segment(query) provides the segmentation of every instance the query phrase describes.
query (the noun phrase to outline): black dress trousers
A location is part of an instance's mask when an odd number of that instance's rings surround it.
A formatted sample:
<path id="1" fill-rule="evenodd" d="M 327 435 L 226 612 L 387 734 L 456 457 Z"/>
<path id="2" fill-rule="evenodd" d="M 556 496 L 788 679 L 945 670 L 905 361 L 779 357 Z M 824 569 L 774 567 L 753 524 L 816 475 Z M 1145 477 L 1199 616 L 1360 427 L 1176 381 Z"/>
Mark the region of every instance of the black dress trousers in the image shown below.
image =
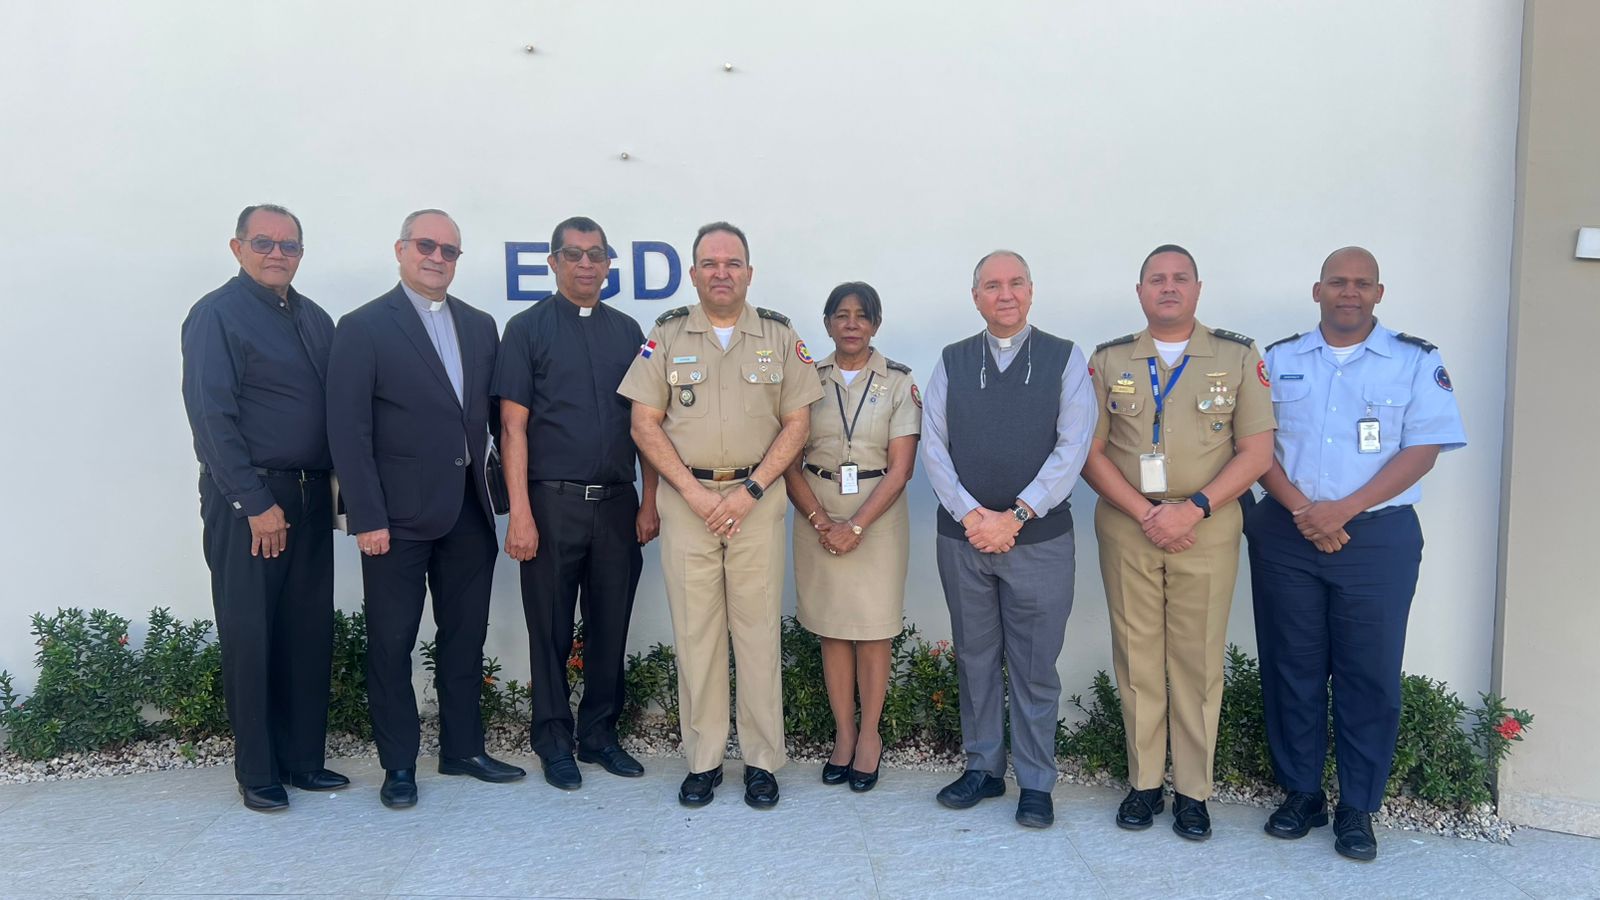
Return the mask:
<path id="1" fill-rule="evenodd" d="M 481 713 L 482 661 L 498 539 L 474 492 L 473 480 L 468 478 L 459 517 L 451 530 L 437 540 L 392 540 L 388 554 L 362 557 L 368 639 L 367 672 L 369 701 L 380 762 L 386 770 L 415 768 L 420 742 L 420 724 L 412 677 L 412 651 L 416 647 L 425 595 L 432 591 L 437 650 L 435 678 L 440 710 L 442 757 L 468 758 L 485 752 Z"/>
<path id="2" fill-rule="evenodd" d="M 531 745 L 543 760 L 573 753 L 574 743 L 598 751 L 617 742 L 616 726 L 624 701 L 623 676 L 627 633 L 643 562 L 635 527 L 639 502 L 631 484 L 610 487 L 605 499 L 586 500 L 583 488 L 535 483 L 529 487 L 529 501 L 540 538 L 536 556 L 520 565 L 522 599 L 530 639 Z M 585 630 L 581 657 L 585 684 L 575 731 L 566 668 L 573 644 L 574 614 L 580 603 Z"/>
<path id="3" fill-rule="evenodd" d="M 264 480 L 290 525 L 285 552 L 275 558 L 251 555 L 251 531 L 247 518 L 237 515 L 209 475 L 200 475 L 199 486 L 205 557 L 210 570 L 226 705 L 235 740 L 235 776 L 241 785 L 259 787 L 281 782 L 290 774 L 323 768 L 332 647 L 333 573 L 331 483 L 326 477 L 301 482 L 297 477 L 271 476 Z"/>

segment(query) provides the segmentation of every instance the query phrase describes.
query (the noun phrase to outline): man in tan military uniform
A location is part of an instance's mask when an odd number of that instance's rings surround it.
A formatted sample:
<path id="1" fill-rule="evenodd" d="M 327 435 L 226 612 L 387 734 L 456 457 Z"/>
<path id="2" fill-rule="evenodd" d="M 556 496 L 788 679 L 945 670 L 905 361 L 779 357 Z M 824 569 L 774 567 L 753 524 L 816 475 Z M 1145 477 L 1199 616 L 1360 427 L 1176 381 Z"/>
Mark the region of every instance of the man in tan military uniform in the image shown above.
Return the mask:
<path id="1" fill-rule="evenodd" d="M 752 274 L 744 232 L 724 221 L 702 226 L 693 244 L 691 275 L 701 303 L 661 315 L 617 391 L 632 402 L 632 433 L 639 450 L 660 473 L 661 558 L 677 649 L 682 740 L 690 771 L 678 795 L 684 806 L 709 804 L 721 780 L 729 723 L 727 665 L 730 630 L 737 667 L 738 730 L 745 763 L 746 803 L 768 809 L 780 799 L 774 772 L 786 763 L 780 672 L 780 616 L 786 554 L 784 524 L 787 503 L 782 477 L 804 444 L 809 428 L 809 406 L 823 395 L 811 355 L 783 315 L 747 305 L 746 295 Z"/>
<path id="2" fill-rule="evenodd" d="M 1183 837 L 1203 841 L 1212 833 L 1205 801 L 1211 794 L 1214 751 L 1221 700 L 1226 629 L 1237 572 L 1242 522 L 1238 499 L 1271 464 L 1275 426 L 1264 363 L 1249 337 L 1199 324 L 1194 315 L 1201 286 L 1193 258 L 1180 246 L 1163 244 L 1146 257 L 1136 291 L 1149 328 L 1100 345 L 1089 362 L 1101 414 L 1083 477 L 1100 495 L 1095 517 L 1102 574 L 1110 612 L 1114 666 L 1127 734 L 1130 792 L 1117 810 L 1117 825 L 1134 831 L 1148 828 L 1161 810 L 1170 712 L 1174 784 L 1174 831 Z"/>

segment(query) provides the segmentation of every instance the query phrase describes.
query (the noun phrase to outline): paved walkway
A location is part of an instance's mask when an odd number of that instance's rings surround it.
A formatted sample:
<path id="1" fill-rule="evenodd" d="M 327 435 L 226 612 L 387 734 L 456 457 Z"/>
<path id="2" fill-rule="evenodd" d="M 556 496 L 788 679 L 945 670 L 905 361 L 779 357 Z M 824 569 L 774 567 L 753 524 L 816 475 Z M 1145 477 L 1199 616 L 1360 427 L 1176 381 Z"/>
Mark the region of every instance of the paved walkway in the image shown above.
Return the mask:
<path id="1" fill-rule="evenodd" d="M 780 773 L 784 801 L 774 811 L 756 812 L 741 803 L 738 762 L 714 803 L 700 811 L 684 810 L 674 801 L 682 760 L 651 759 L 645 779 L 619 779 L 584 765 L 585 787 L 571 794 L 550 789 L 536 776 L 509 786 L 425 773 L 420 778 L 421 803 L 413 811 L 387 811 L 376 798 L 382 774 L 375 760 L 341 760 L 335 766 L 353 778 L 352 788 L 331 795 L 290 791 L 291 810 L 264 816 L 241 807 L 228 768 L 0 787 L 0 897 L 291 896 L 830 898 L 962 896 L 1031 897 L 1443 897 L 1600 897 L 1600 841 L 1524 830 L 1507 846 L 1381 830 L 1378 862 L 1358 864 L 1334 855 L 1328 828 L 1296 843 L 1274 840 L 1261 833 L 1262 809 L 1214 805 L 1215 838 L 1203 845 L 1182 841 L 1161 822 L 1147 833 L 1123 833 L 1110 822 L 1118 792 L 1062 784 L 1055 792 L 1058 824 L 1046 832 L 1021 829 L 1012 822 L 1016 792 L 960 813 L 938 807 L 932 797 L 949 775 L 888 770 L 876 790 L 863 796 L 820 784 L 816 765 L 793 765 Z"/>

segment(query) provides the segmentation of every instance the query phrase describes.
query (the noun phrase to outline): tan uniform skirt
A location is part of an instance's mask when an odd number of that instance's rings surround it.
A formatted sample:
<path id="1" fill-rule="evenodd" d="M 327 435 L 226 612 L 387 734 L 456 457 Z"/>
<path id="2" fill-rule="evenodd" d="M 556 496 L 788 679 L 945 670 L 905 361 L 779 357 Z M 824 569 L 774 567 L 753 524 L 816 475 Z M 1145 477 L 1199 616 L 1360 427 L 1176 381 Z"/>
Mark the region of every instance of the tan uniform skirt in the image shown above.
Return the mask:
<path id="1" fill-rule="evenodd" d="M 835 557 L 820 545 L 817 533 L 803 515 L 794 516 L 793 553 L 797 591 L 798 620 L 806 629 L 820 636 L 845 640 L 881 640 L 895 637 L 902 630 L 904 595 L 909 556 L 909 516 L 904 491 L 894 504 L 865 531 L 855 551 Z M 862 480 L 860 494 L 840 495 L 838 483 L 805 471 L 804 476 L 828 515 L 842 520 L 852 516 L 877 485 L 878 479 Z"/>

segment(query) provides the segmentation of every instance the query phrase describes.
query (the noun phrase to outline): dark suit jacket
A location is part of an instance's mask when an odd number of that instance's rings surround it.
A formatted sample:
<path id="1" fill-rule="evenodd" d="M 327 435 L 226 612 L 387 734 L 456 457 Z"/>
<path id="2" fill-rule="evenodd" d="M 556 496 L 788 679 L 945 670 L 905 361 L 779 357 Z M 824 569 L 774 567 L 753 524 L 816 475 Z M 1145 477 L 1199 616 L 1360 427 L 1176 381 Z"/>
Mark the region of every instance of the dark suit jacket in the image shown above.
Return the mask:
<path id="1" fill-rule="evenodd" d="M 490 389 L 500 339 L 494 318 L 451 295 L 446 298 L 460 342 L 465 403 L 459 402 L 443 365 L 414 306 L 399 285 L 341 318 L 333 340 L 327 380 L 328 437 L 352 534 L 388 528 L 393 539 L 434 540 L 448 533 L 458 520 L 465 491 L 463 479 L 472 477 L 482 513 L 493 528 L 493 515 L 486 490 L 483 468 L 491 423 L 499 424 Z"/>

